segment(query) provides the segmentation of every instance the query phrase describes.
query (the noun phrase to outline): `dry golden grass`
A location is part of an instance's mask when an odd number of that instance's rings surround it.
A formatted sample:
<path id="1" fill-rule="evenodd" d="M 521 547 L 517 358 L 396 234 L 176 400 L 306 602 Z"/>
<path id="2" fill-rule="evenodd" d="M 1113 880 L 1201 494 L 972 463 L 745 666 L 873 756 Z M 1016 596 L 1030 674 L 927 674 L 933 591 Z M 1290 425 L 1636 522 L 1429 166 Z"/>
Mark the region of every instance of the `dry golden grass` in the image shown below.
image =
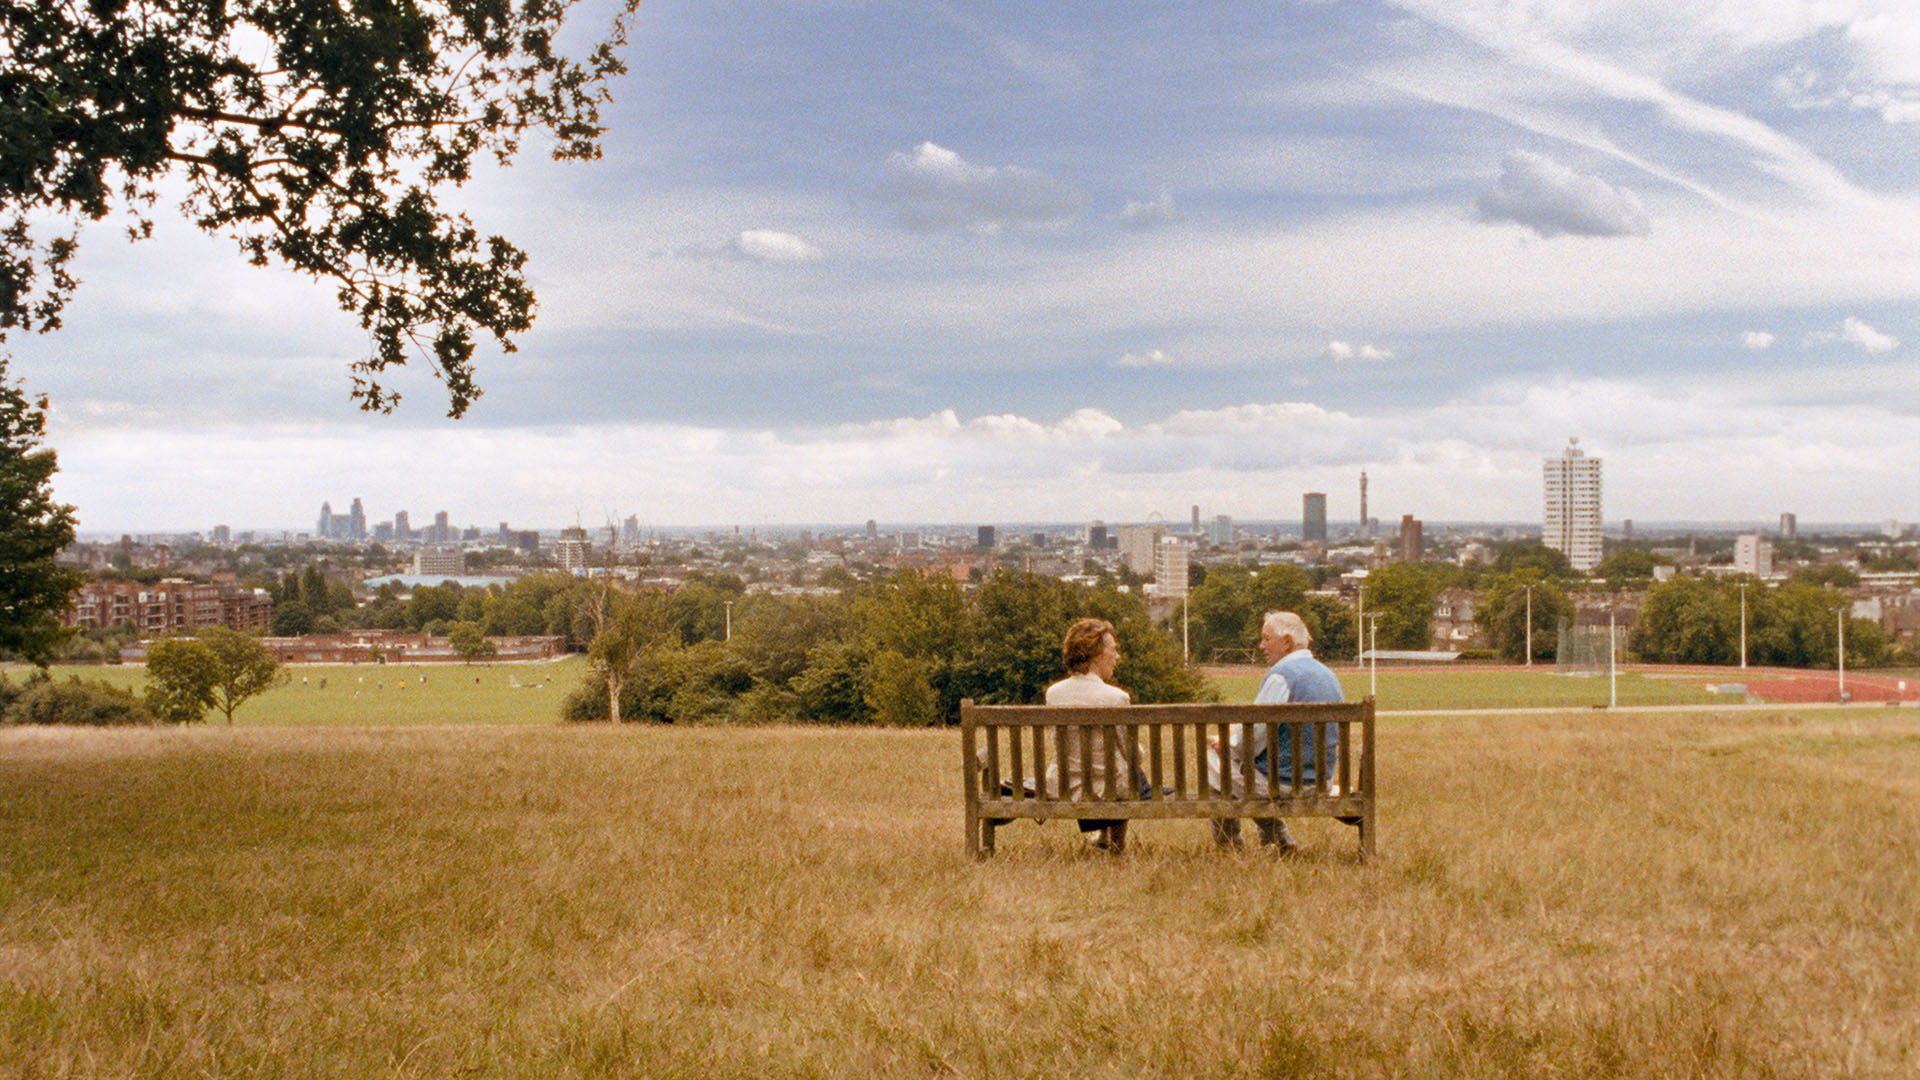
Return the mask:
<path id="1" fill-rule="evenodd" d="M 1726 717 L 1574 713 L 1515 719 L 1390 721 L 1382 730 L 1381 858 L 1358 865 L 1350 829 L 1304 822 L 1301 859 L 1213 851 L 1201 822 L 1144 823 L 1123 860 L 1086 852 L 1071 825 L 1008 827 L 991 863 L 963 860 L 955 734 L 864 730 L 591 728 L 219 729 L 0 732 L 0 1075 L 15 1077 L 1597 1077 L 1908 1077 L 1920 1055 L 1920 867 L 1920 719 L 1910 710 Z"/>

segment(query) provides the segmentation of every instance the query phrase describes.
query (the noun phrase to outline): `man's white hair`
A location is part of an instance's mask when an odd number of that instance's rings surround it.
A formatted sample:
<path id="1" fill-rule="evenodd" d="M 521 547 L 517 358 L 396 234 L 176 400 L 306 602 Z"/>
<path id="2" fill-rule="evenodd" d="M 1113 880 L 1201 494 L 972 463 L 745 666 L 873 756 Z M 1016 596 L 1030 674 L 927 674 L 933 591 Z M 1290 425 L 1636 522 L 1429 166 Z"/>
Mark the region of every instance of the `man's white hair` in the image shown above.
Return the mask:
<path id="1" fill-rule="evenodd" d="M 1276 637 L 1281 636 L 1291 637 L 1296 648 L 1306 648 L 1310 645 L 1311 635 L 1303 619 L 1296 613 L 1289 611 L 1270 611 L 1263 616 L 1263 628 L 1271 630 Z"/>

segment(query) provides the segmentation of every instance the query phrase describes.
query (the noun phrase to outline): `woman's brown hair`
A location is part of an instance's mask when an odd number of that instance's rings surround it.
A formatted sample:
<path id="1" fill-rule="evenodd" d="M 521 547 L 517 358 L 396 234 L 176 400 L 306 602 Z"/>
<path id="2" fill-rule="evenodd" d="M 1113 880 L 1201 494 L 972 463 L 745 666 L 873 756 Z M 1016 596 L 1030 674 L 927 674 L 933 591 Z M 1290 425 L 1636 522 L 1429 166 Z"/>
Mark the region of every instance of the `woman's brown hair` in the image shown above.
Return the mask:
<path id="1" fill-rule="evenodd" d="M 1063 658 L 1068 672 L 1076 674 L 1086 671 L 1102 651 L 1104 639 L 1115 634 L 1111 623 L 1103 619 L 1087 617 L 1076 620 L 1068 629 L 1063 642 Z"/>

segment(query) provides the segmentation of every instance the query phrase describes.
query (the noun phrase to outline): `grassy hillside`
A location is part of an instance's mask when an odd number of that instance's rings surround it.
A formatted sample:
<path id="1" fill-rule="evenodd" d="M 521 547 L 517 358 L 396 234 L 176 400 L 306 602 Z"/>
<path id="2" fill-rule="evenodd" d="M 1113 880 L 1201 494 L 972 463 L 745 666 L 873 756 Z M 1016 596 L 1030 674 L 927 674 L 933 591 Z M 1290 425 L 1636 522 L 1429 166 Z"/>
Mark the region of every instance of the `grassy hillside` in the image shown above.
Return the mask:
<path id="1" fill-rule="evenodd" d="M 0 1075 L 26 1077 L 1184 1077 L 1907 1077 L 1920 1050 L 1920 861 L 1920 719 L 1910 712 L 1640 715 L 1583 711 L 1529 717 L 1392 720 L 1382 727 L 1381 857 L 1358 865 L 1350 829 L 1303 822 L 1300 859 L 1213 851 L 1199 822 L 1146 822 L 1123 860 L 1088 853 L 1071 826 L 1010 826 L 988 864 L 964 861 L 952 731 L 521 726 L 349 729 L 258 727 L 81 731 L 0 729 Z"/>

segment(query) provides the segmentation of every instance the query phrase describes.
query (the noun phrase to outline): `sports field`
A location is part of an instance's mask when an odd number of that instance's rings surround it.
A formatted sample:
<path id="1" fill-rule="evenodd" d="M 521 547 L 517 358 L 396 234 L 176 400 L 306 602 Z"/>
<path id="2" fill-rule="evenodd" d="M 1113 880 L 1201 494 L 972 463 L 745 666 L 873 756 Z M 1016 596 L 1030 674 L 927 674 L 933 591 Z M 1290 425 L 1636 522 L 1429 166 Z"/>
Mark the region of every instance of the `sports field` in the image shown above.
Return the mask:
<path id="1" fill-rule="evenodd" d="M 1386 719 L 1381 732 L 1380 857 L 1357 864 L 1352 831 L 1332 822 L 1301 822 L 1302 857 L 1215 851 L 1198 822 L 1143 822 L 1123 859 L 1090 852 L 1069 825 L 1008 827 L 990 863 L 964 860 L 953 731 L 564 725 L 0 729 L 0 1076 L 119 1078 L 667 1077 L 1318 1078 L 1908 1078 L 1920 1052 L 1920 779 L 1920 716 L 1909 710 L 1652 714 L 1582 710 L 1523 716 Z"/>
<path id="2" fill-rule="evenodd" d="M 267 726 L 304 725 L 344 726 L 446 724 L 545 724 L 558 722 L 560 702 L 582 682 L 586 668 L 584 657 L 575 656 L 550 663 L 387 665 L 303 665 L 286 667 L 287 681 L 244 703 L 235 714 L 236 725 Z M 57 679 L 72 677 L 103 681 L 138 692 L 146 686 L 144 665 L 76 666 L 55 666 L 50 673 Z M 6 669 L 9 678 L 19 682 L 30 669 L 10 664 Z"/>
<path id="3" fill-rule="evenodd" d="M 1377 707 L 1383 711 L 1536 707 L 1544 708 L 1597 707 L 1609 704 L 1608 676 L 1561 675 L 1546 667 L 1532 672 L 1523 668 L 1450 670 L 1424 669 L 1383 669 L 1374 677 L 1367 672 L 1342 667 L 1335 670 L 1350 701 L 1375 691 Z M 1727 701 L 1695 683 L 1630 672 L 1619 674 L 1615 690 L 1620 705 L 1714 704 Z M 1261 677 L 1258 668 L 1210 674 L 1226 701 L 1252 701 Z"/>

